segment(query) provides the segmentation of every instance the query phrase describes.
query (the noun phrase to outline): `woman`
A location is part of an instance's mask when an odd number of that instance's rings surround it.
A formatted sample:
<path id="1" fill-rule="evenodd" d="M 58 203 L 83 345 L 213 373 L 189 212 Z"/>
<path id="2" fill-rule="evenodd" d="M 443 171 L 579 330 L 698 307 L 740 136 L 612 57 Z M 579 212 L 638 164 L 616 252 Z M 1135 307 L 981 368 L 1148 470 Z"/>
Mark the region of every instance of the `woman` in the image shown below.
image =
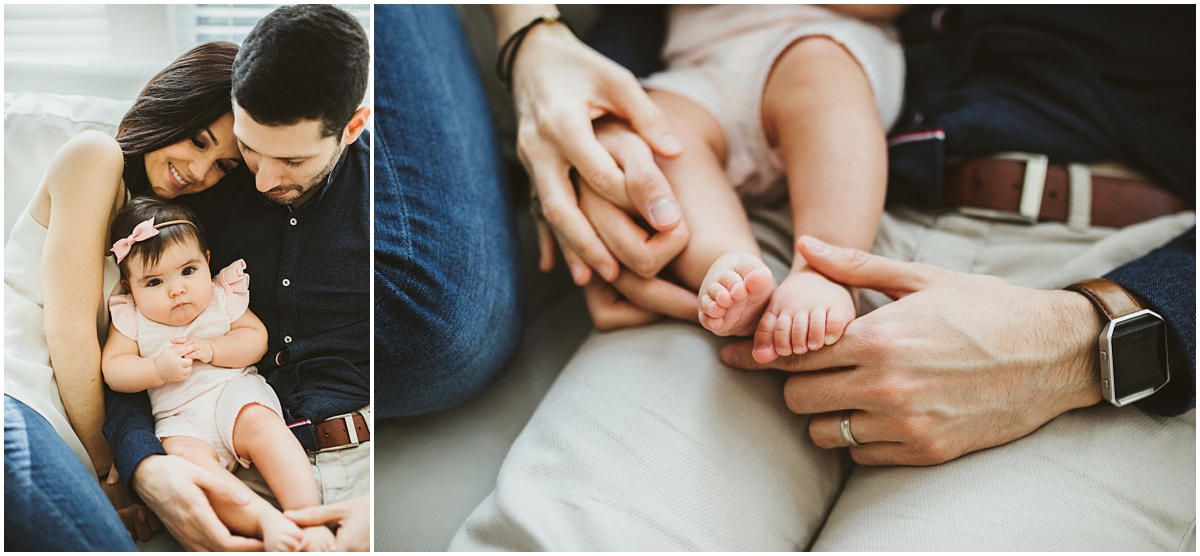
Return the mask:
<path id="1" fill-rule="evenodd" d="M 145 508 L 133 505 L 115 478 L 112 453 L 101 432 L 104 416 L 100 360 L 102 336 L 107 329 L 106 299 L 116 286 L 117 268 L 108 254 L 107 229 L 114 215 L 132 195 L 154 194 L 165 198 L 205 191 L 242 162 L 234 135 L 230 98 L 233 62 L 239 47 L 231 43 L 214 42 L 199 45 L 178 58 L 149 82 L 122 121 L 115 140 L 100 132 L 86 131 L 68 141 L 55 156 L 32 200 L 14 225 L 5 252 L 5 528 L 6 550 L 135 550 L 114 512 L 107 510 L 103 496 L 120 512 L 126 530 L 147 541 L 150 532 Z M 47 538 L 37 532 L 57 531 Z"/>

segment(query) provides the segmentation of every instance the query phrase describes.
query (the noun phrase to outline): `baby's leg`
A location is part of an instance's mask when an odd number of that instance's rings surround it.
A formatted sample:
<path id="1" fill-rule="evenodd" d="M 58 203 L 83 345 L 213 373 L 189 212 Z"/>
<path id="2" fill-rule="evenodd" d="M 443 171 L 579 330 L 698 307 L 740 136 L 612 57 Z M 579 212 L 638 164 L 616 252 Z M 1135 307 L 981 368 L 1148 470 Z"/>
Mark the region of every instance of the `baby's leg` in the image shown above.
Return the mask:
<path id="1" fill-rule="evenodd" d="M 237 506 L 218 499 L 210 498 L 214 511 L 224 524 L 234 533 L 262 538 L 267 551 L 295 551 L 304 547 L 304 535 L 300 528 L 285 517 L 269 503 L 257 496 L 253 496 L 249 505 Z M 216 450 L 202 439 L 184 436 L 174 436 L 162 439 L 163 445 L 168 454 L 180 456 L 204 468 L 221 481 L 231 481 L 240 485 L 240 481 L 221 465 Z"/>
<path id="2" fill-rule="evenodd" d="M 255 403 L 244 406 L 239 413 L 234 425 L 233 440 L 235 450 L 238 455 L 254 463 L 284 510 L 299 509 L 320 504 L 320 498 L 310 463 L 305 451 L 281 418 L 271 409 Z M 309 539 L 307 550 L 316 551 L 332 550 L 334 537 L 329 529 L 323 526 L 305 528 L 305 536 Z"/>
<path id="3" fill-rule="evenodd" d="M 702 107 L 680 96 L 660 91 L 651 91 L 650 95 L 663 112 L 675 134 L 683 143 L 684 153 L 675 160 L 661 160 L 660 165 L 674 191 L 691 234 L 688 245 L 672 264 L 671 269 L 687 286 L 698 289 L 698 311 L 701 324 L 718 335 L 750 335 L 775 286 L 771 273 L 764 263 L 737 193 L 727 181 L 723 167 L 726 154 L 725 140 L 719 122 Z"/>
<path id="4" fill-rule="evenodd" d="M 792 203 L 796 237 L 811 235 L 833 244 L 870 250 L 883 209 L 886 186 L 887 157 L 885 135 L 868 78 L 854 57 L 833 39 L 817 36 L 798 40 L 777 59 L 763 92 L 763 126 L 769 141 L 782 154 Z M 805 260 L 797 254 L 785 284 L 797 279 L 795 286 L 782 287 L 768 308 L 756 332 L 755 355 L 760 361 L 815 349 L 837 341 L 855 314 L 851 295 L 843 288 L 820 287 L 826 280 L 807 267 Z"/>

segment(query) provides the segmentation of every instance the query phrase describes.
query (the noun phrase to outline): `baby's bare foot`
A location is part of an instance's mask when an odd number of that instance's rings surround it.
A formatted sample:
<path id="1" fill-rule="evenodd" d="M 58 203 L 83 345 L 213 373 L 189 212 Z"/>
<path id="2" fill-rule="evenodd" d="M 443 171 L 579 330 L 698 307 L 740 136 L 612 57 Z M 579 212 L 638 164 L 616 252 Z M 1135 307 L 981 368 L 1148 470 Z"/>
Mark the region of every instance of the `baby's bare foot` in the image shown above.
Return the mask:
<path id="1" fill-rule="evenodd" d="M 770 271 L 760 258 L 744 253 L 731 253 L 723 256 L 713 263 L 706 275 L 701 286 L 699 296 L 699 320 L 704 327 L 721 336 L 746 336 L 752 333 L 775 288 L 775 282 Z"/>
<path id="2" fill-rule="evenodd" d="M 302 550 L 305 546 L 305 533 L 293 522 L 278 512 L 270 512 L 260 517 L 260 527 L 265 551 L 292 552 Z"/>
<path id="3" fill-rule="evenodd" d="M 335 537 L 332 531 L 327 527 L 323 525 L 308 527 L 304 528 L 303 532 L 308 542 L 305 551 L 312 552 L 326 552 L 333 551 L 335 547 Z"/>
<path id="4" fill-rule="evenodd" d="M 813 271 L 792 272 L 775 291 L 755 331 L 753 358 L 760 363 L 768 363 L 778 357 L 804 353 L 834 344 L 842 335 L 846 327 L 855 317 L 855 307 L 848 289 Z"/>

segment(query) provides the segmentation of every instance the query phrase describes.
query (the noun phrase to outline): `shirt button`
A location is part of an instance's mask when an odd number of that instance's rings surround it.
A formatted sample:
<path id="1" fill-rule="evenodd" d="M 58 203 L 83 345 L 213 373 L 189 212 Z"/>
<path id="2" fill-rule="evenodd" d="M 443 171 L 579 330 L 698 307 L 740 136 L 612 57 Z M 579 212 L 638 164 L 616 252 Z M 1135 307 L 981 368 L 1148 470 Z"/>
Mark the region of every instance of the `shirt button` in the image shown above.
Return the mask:
<path id="1" fill-rule="evenodd" d="M 284 338 L 284 342 L 286 343 L 290 343 L 292 342 L 292 338 L 289 336 L 285 336 Z"/>
<path id="2" fill-rule="evenodd" d="M 290 280 L 285 278 L 285 279 L 282 280 L 282 285 L 286 287 L 290 285 Z"/>
<path id="3" fill-rule="evenodd" d="M 290 224 L 294 226 L 297 225 L 297 219 L 293 218 L 290 219 Z"/>

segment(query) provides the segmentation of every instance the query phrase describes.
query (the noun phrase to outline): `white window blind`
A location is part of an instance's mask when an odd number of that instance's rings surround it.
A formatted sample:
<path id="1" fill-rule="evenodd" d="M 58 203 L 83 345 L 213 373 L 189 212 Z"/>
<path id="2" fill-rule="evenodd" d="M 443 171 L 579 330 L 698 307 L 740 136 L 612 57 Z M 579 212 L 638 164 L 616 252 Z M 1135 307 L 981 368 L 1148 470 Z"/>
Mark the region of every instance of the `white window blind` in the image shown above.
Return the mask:
<path id="1" fill-rule="evenodd" d="M 194 44 L 217 40 L 228 41 L 241 44 L 258 20 L 284 4 L 195 4 L 176 6 L 177 32 L 177 49 L 181 52 Z M 355 17 L 367 32 L 368 36 L 372 38 L 370 22 L 370 4 L 346 4 L 337 6 L 345 10 Z"/>
<path id="2" fill-rule="evenodd" d="M 5 5 L 4 10 L 4 33 L 5 61 L 11 62 L 84 64 L 90 61 L 109 60 L 112 55 L 107 5 Z"/>

